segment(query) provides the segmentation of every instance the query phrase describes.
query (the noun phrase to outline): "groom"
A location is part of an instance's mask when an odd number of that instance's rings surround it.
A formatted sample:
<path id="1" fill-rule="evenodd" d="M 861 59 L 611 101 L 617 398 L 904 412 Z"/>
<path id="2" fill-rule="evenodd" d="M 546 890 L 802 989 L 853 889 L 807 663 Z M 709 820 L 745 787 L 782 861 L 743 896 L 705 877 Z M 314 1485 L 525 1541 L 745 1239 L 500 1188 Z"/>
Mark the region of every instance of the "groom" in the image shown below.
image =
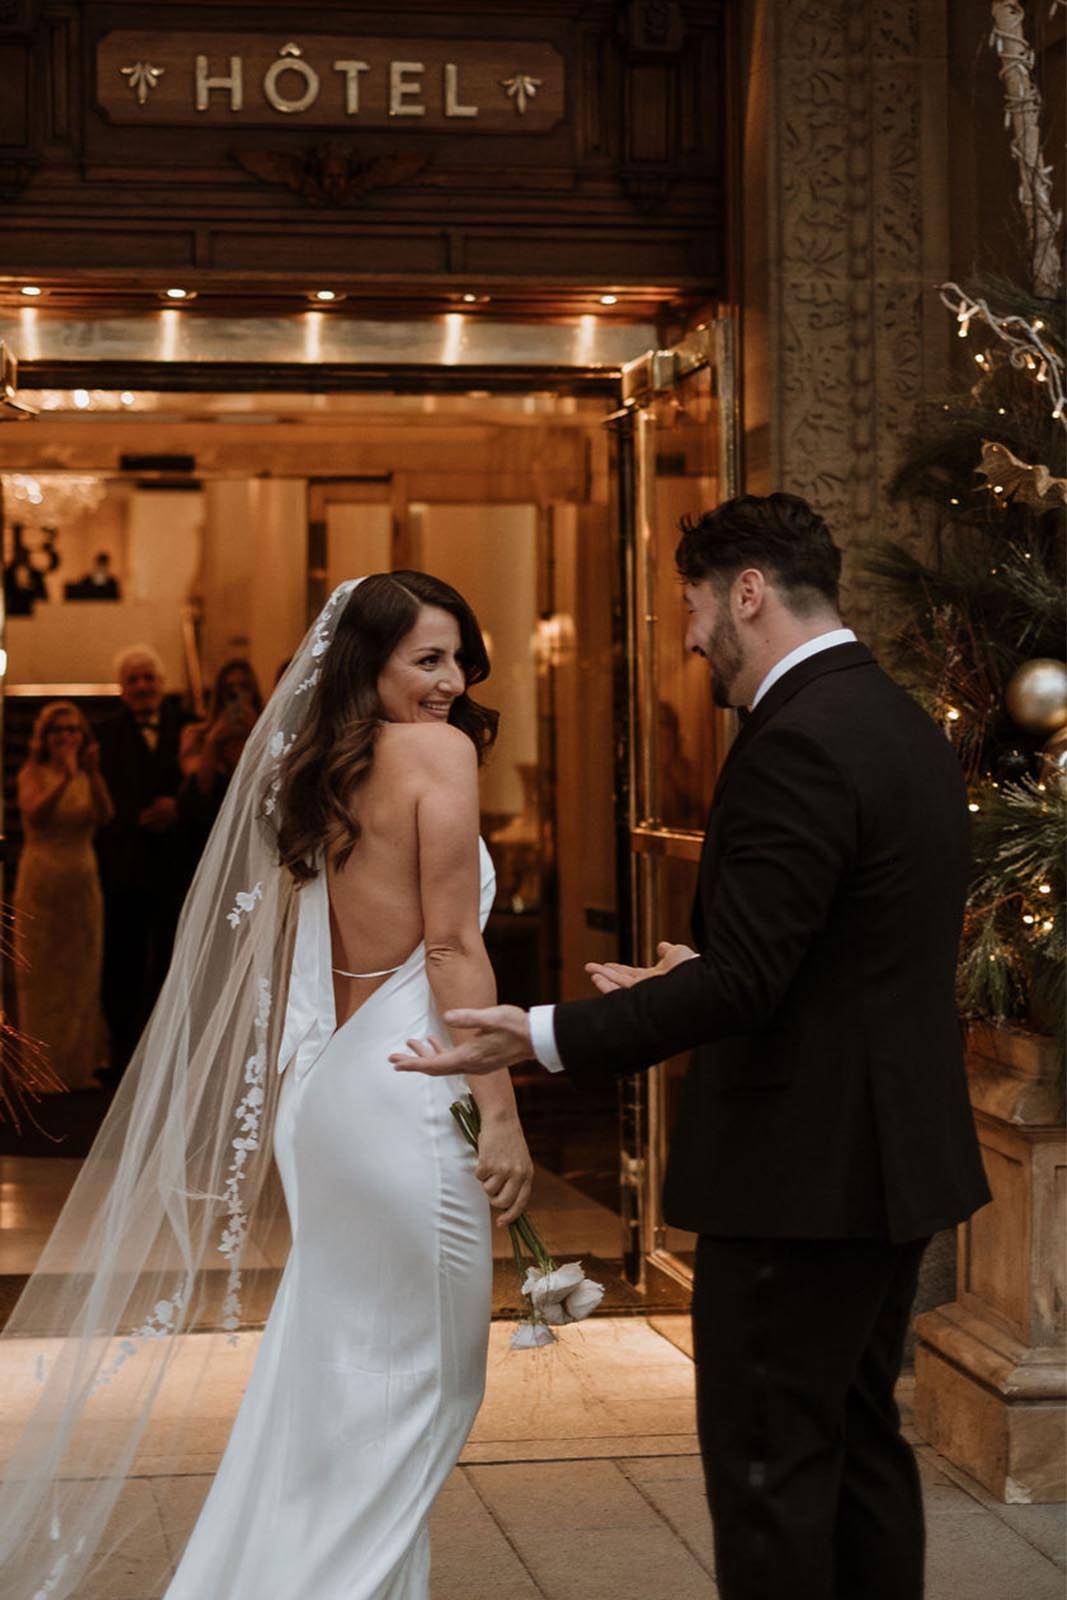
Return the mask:
<path id="1" fill-rule="evenodd" d="M 420 1042 L 397 1066 L 434 1073 L 480 1073 L 536 1056 L 548 1070 L 566 1069 L 580 1085 L 642 1070 L 681 1051 L 694 1050 L 665 1183 L 666 1220 L 698 1235 L 693 1307 L 699 1424 L 722 1600 L 919 1600 L 923 1587 L 923 1518 L 916 1464 L 900 1433 L 894 1395 L 922 1252 L 932 1233 L 961 1221 L 989 1199 L 968 1105 L 953 976 L 969 869 L 966 792 L 956 756 L 937 726 L 878 666 L 837 615 L 841 557 L 822 518 L 797 496 L 737 497 L 685 527 L 676 554 L 688 614 L 686 646 L 707 659 L 717 704 L 749 709 L 714 791 L 691 926 L 695 949 L 663 944 L 657 967 L 590 966 L 602 997 L 524 1012 L 512 1007 L 448 1013 L 448 1026 L 477 1032 L 440 1056 Z"/>

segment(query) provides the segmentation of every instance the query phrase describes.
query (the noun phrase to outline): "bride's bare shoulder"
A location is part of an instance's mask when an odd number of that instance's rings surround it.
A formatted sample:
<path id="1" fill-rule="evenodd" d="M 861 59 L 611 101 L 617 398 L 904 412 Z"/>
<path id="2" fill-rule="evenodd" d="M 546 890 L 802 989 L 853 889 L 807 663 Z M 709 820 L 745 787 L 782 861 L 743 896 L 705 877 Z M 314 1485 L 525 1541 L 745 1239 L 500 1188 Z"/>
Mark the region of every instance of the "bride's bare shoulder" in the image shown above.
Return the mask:
<path id="1" fill-rule="evenodd" d="M 418 723 L 388 723 L 383 726 L 377 742 L 377 752 L 384 762 L 403 764 L 407 770 L 423 774 L 437 781 L 464 781 L 477 767 L 477 754 L 471 739 L 460 729 L 445 722 L 422 722 Z"/>

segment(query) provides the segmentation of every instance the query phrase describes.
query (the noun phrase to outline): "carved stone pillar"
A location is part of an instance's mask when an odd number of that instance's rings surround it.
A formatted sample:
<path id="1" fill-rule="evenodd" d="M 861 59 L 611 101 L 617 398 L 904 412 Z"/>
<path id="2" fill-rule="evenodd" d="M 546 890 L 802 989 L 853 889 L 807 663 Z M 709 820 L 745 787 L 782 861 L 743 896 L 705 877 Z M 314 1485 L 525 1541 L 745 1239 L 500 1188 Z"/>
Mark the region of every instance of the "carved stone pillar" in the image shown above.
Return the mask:
<path id="1" fill-rule="evenodd" d="M 855 547 L 880 535 L 912 537 L 911 512 L 890 503 L 887 488 L 920 400 L 943 389 L 952 329 L 935 288 L 948 275 L 950 179 L 947 137 L 947 0 L 746 0 L 740 19 L 742 143 L 741 224 L 736 298 L 740 305 L 745 487 L 756 494 L 779 488 L 801 494 L 822 511 L 846 553 L 844 608 L 847 620 L 877 651 L 889 623 L 854 577 Z M 917 1300 L 919 1312 L 951 1299 L 955 1292 L 955 1234 L 950 1230 L 933 1241 L 925 1256 Z"/>
<path id="2" fill-rule="evenodd" d="M 935 294 L 948 262 L 945 0 L 749 0 L 742 23 L 744 118 L 743 242 L 739 278 L 745 361 L 743 402 L 749 487 L 757 493 L 778 486 L 806 496 L 823 512 L 846 549 L 885 532 L 907 535 L 909 514 L 889 504 L 886 489 L 920 398 L 941 388 L 948 344 L 948 319 Z M 878 627 L 868 598 L 851 583 L 847 592 L 848 619 L 877 644 Z"/>

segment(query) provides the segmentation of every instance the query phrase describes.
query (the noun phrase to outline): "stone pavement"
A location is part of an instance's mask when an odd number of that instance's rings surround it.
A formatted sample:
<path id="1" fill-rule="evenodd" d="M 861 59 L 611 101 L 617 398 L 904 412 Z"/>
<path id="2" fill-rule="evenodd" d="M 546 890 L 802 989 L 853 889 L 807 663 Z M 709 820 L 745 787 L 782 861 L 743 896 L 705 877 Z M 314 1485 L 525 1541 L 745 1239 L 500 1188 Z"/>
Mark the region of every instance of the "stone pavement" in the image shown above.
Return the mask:
<path id="1" fill-rule="evenodd" d="M 434 1600 L 714 1600 L 712 1537 L 704 1500 L 694 1427 L 693 1368 L 688 1356 L 644 1318 L 602 1318 L 565 1330 L 557 1346 L 543 1352 L 510 1352 L 508 1325 L 493 1325 L 487 1398 L 459 1464 L 440 1498 L 433 1517 Z M 929 1513 L 928 1600 L 1062 1600 L 1067 1588 L 1064 1507 L 1002 1506 L 927 1448 L 916 1444 Z M 177 1461 L 147 1440 L 125 1495 L 142 1526 L 128 1549 L 78 1600 L 159 1600 L 172 1560 L 202 1501 L 254 1352 L 258 1336 L 243 1333 L 215 1390 L 203 1394 L 203 1419 L 196 1429 L 195 1453 Z M 4 1433 L 8 1435 L 31 1386 L 5 1382 Z M 655 1319 L 665 1333 L 685 1344 L 682 1319 Z M 907 1383 L 900 1396 L 907 1415 Z"/>

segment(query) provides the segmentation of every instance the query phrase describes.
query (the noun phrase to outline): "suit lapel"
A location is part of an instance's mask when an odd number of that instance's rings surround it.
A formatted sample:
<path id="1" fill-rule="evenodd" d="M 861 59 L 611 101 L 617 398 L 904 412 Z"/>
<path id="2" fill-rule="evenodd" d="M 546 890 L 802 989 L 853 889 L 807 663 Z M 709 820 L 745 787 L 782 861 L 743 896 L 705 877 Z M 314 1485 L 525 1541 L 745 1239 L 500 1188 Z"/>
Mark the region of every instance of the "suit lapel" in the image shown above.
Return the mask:
<path id="1" fill-rule="evenodd" d="M 698 883 L 692 914 L 692 930 L 696 947 L 701 948 L 705 929 L 701 884 L 708 864 L 710 839 L 715 813 L 722 800 L 730 774 L 735 770 L 742 754 L 763 727 L 808 684 L 829 673 L 875 663 L 868 647 L 857 641 L 819 651 L 789 670 L 772 686 L 752 712 L 741 713 L 742 723 L 720 771 L 713 797 L 701 855 Z"/>
<path id="2" fill-rule="evenodd" d="M 830 673 L 875 663 L 868 647 L 857 641 L 819 651 L 784 674 L 765 695 L 754 710 L 746 715 L 721 771 L 713 799 L 712 810 L 720 803 L 729 774 L 736 769 L 737 760 L 763 727 L 808 684 Z"/>

